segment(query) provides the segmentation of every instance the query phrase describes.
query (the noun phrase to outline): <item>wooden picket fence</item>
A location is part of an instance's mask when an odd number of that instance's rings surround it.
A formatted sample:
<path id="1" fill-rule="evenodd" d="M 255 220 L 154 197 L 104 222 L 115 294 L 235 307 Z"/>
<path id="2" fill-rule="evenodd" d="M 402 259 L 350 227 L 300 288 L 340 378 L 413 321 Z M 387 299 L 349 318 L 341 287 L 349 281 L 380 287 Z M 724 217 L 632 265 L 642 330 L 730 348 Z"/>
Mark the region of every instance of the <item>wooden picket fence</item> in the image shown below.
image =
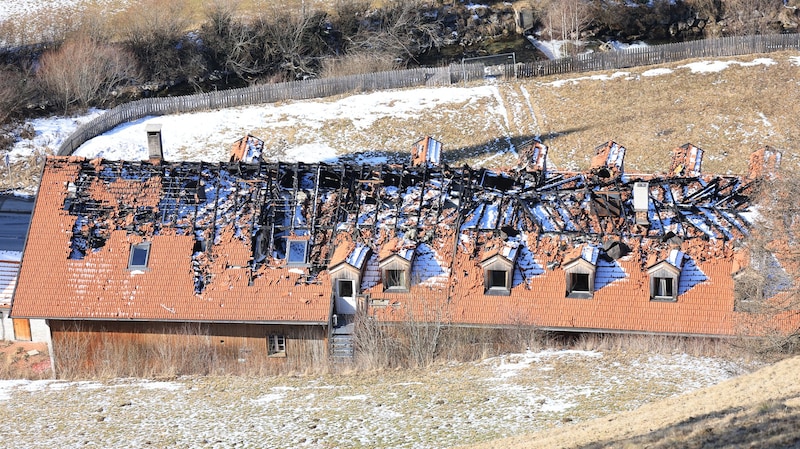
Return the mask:
<path id="1" fill-rule="evenodd" d="M 143 99 L 117 106 L 81 126 L 62 143 L 58 155 L 70 155 L 83 143 L 123 123 L 147 117 L 284 101 L 326 97 L 343 94 L 432 85 L 438 86 L 484 79 L 488 72 L 483 64 L 453 64 L 445 67 L 408 69 L 321 79 L 314 79 L 252 86 L 244 88 L 182 96 Z M 534 77 L 579 72 L 609 70 L 673 62 L 693 58 L 718 57 L 770 52 L 800 48 L 800 34 L 781 34 L 722 38 L 633 48 L 620 51 L 588 53 L 552 60 L 504 65 L 503 78 Z"/>

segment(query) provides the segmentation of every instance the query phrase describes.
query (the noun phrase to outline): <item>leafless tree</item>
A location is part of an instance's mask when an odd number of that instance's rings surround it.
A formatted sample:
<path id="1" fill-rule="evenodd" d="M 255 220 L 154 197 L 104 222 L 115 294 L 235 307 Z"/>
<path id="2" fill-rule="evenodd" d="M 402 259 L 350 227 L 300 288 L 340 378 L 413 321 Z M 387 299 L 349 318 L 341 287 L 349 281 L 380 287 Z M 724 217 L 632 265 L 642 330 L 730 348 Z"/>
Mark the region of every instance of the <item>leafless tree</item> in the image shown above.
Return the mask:
<path id="1" fill-rule="evenodd" d="M 136 58 L 142 68 L 144 77 L 152 81 L 163 81 L 185 79 L 192 81 L 205 73 L 205 60 L 197 49 L 198 43 L 190 32 L 192 23 L 187 1 L 183 0 L 160 1 L 156 0 L 145 0 L 137 2 L 133 2 L 131 6 L 117 16 L 116 27 L 119 37 L 126 47 Z"/>
<path id="2" fill-rule="evenodd" d="M 68 40 L 57 50 L 46 53 L 41 57 L 36 76 L 44 92 L 58 106 L 66 112 L 72 107 L 85 107 L 100 104 L 109 97 L 113 90 L 138 78 L 138 71 L 133 57 L 126 51 L 111 45 L 98 43 L 87 36 L 78 36 Z"/>
<path id="3" fill-rule="evenodd" d="M 552 0 L 545 10 L 544 22 L 548 29 L 548 33 L 553 39 L 570 40 L 576 41 L 581 39 L 581 34 L 591 22 L 593 18 L 592 5 L 586 0 Z"/>
<path id="4" fill-rule="evenodd" d="M 749 254 L 749 266 L 735 275 L 736 310 L 750 313 L 750 319 L 746 321 L 742 334 L 761 334 L 766 336 L 760 342 L 759 351 L 794 350 L 800 343 L 800 329 L 789 324 L 795 322 L 800 314 L 800 250 L 798 246 L 800 239 L 800 204 L 796 201 L 800 194 L 800 183 L 796 173 L 790 170 L 783 170 L 778 178 L 762 179 L 758 189 L 757 216 L 746 243 Z"/>
<path id="5" fill-rule="evenodd" d="M 34 96 L 33 77 L 30 70 L 26 68 L 22 68 L 12 65 L 8 65 L 4 67 L 0 67 L 0 125 L 6 123 L 14 114 L 19 112 Z"/>
<path id="6" fill-rule="evenodd" d="M 724 10 L 724 16 L 728 24 L 728 34 L 742 35 L 763 34 L 776 31 L 770 28 L 773 22 L 777 17 L 782 7 L 782 2 L 774 0 L 723 0 Z"/>
<path id="7" fill-rule="evenodd" d="M 327 14 L 321 11 L 304 9 L 303 11 L 297 12 L 282 10 L 269 17 L 261 16 L 266 43 L 266 59 L 273 62 L 273 67 L 291 78 L 297 79 L 317 75 L 319 71 L 321 59 L 326 53 L 327 45 L 323 37 L 327 24 Z"/>
<path id="8" fill-rule="evenodd" d="M 380 53 L 392 56 L 396 59 L 404 62 L 413 61 L 420 55 L 432 49 L 441 47 L 443 41 L 441 21 L 432 13 L 434 7 L 421 0 L 390 0 L 366 16 L 360 23 L 359 31 L 349 39 L 348 52 Z"/>

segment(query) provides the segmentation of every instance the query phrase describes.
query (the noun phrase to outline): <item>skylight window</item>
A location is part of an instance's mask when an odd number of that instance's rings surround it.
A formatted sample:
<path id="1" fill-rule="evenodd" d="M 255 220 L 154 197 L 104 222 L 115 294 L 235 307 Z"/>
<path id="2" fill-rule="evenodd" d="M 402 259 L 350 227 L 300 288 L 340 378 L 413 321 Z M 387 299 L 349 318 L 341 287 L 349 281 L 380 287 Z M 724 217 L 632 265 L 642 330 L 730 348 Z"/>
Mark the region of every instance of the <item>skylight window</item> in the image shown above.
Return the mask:
<path id="1" fill-rule="evenodd" d="M 149 261 L 149 254 L 151 246 L 150 241 L 138 244 L 132 244 L 130 250 L 130 255 L 128 269 L 134 270 L 147 268 Z"/>
<path id="2" fill-rule="evenodd" d="M 302 265 L 307 263 L 307 240 L 289 240 L 288 243 L 287 254 L 286 259 L 288 264 L 297 265 Z"/>

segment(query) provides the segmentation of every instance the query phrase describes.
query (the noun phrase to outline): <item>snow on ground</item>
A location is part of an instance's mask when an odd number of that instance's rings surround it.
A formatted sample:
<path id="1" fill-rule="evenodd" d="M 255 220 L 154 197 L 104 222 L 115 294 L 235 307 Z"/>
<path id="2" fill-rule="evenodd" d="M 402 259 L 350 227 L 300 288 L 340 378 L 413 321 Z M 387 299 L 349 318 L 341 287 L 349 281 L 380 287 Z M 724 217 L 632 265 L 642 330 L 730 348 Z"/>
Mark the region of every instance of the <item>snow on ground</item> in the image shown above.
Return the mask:
<path id="1" fill-rule="evenodd" d="M 228 160 L 230 144 L 257 128 L 256 136 L 264 138 L 265 130 L 297 129 L 298 142 L 286 143 L 286 148 L 272 152 L 284 162 L 334 162 L 345 152 L 364 153 L 357 163 L 386 163 L 385 157 L 371 154 L 387 148 L 354 148 L 345 133 L 334 139 L 319 131 L 336 124 L 336 120 L 348 120 L 356 130 L 363 130 L 386 118 L 406 119 L 424 117 L 435 118 L 439 109 L 466 110 L 469 104 L 483 102 L 494 115 L 487 120 L 498 125 L 494 130 L 507 133 L 498 139 L 508 140 L 514 104 L 505 104 L 495 84 L 470 88 L 456 87 L 410 89 L 355 95 L 333 100 L 328 99 L 295 101 L 177 115 L 150 117 L 124 124 L 91 140 L 78 149 L 77 155 L 93 158 L 140 160 L 147 158 L 145 126 L 150 123 L 162 123 L 165 159 L 179 161 L 183 160 L 216 162 Z M 31 120 L 36 135 L 33 140 L 20 140 L 9 155 L 12 162 L 35 154 L 54 153 L 65 138 L 79 126 L 104 111 L 93 110 L 83 116 L 66 118 L 60 117 Z M 760 58 L 749 61 L 703 61 L 682 65 L 677 69 L 657 68 L 645 70 L 641 77 L 667 75 L 681 69 L 688 69 L 693 73 L 713 73 L 735 65 L 746 67 L 777 64 L 772 58 Z M 545 84 L 554 87 L 590 80 L 608 80 L 621 77 L 632 80 L 638 77 L 628 72 L 617 72 L 612 74 L 567 78 Z M 800 65 L 800 57 L 789 57 L 789 63 Z"/>
<path id="2" fill-rule="evenodd" d="M 678 66 L 678 68 L 689 68 L 692 73 L 712 73 L 719 72 L 733 65 L 738 65 L 742 67 L 750 67 L 760 65 L 764 65 L 769 66 L 777 63 L 771 58 L 757 58 L 750 62 L 728 61 L 702 61 Z"/>
<path id="3" fill-rule="evenodd" d="M 527 37 L 529 41 L 549 59 L 551 60 L 560 58 L 562 56 L 561 51 L 562 46 L 570 41 L 553 40 L 547 41 L 541 41 L 537 39 L 533 36 L 529 35 Z"/>
<path id="4" fill-rule="evenodd" d="M 663 68 L 658 68 L 654 69 L 651 69 L 646 71 L 642 73 L 642 76 L 648 77 L 650 76 L 654 76 L 665 75 L 673 73 L 673 69 Z"/>
<path id="5" fill-rule="evenodd" d="M 617 41 L 609 41 L 608 43 L 613 49 L 618 51 L 623 50 L 648 47 L 649 45 L 644 42 L 640 41 L 636 41 L 629 43 L 624 43 Z"/>
<path id="6" fill-rule="evenodd" d="M 600 74 L 602 75 L 597 75 L 559 80 L 548 83 L 550 85 L 556 87 L 561 87 L 569 83 L 576 84 L 581 81 L 588 80 L 597 80 L 604 81 L 614 79 L 620 77 L 629 77 L 631 72 L 616 72 L 610 75 Z"/>
<path id="7" fill-rule="evenodd" d="M 88 443 L 96 447 L 236 447 L 439 448 L 550 428 L 567 421 L 583 421 L 617 411 L 632 409 L 646 402 L 715 384 L 739 373 L 739 366 L 721 360 L 683 355 L 636 355 L 590 351 L 548 350 L 490 358 L 481 362 L 449 365 L 420 372 L 398 371 L 348 376 L 292 376 L 249 378 L 189 377 L 160 382 L 126 379 L 88 382 L 44 381 L 0 381 L 0 420 L 15 423 L 4 430 L 3 438 L 27 448 L 76 448 Z"/>
<path id="8" fill-rule="evenodd" d="M 52 14 L 54 10 L 67 9 L 83 9 L 90 5 L 106 5 L 106 11 L 109 10 L 108 4 L 113 4 L 117 5 L 121 4 L 121 0 L 50 0 L 46 1 L 38 0 L 0 0 L 0 21 L 8 20 L 17 17 L 45 13 Z"/>
<path id="9" fill-rule="evenodd" d="M 256 128 L 291 128 L 301 126 L 306 129 L 320 130 L 330 122 L 345 118 L 353 124 L 356 130 L 362 130 L 371 126 L 378 120 L 389 117 L 399 119 L 418 117 L 434 113 L 440 106 L 500 98 L 496 86 L 483 86 L 472 88 L 425 88 L 396 91 L 386 91 L 349 96 L 334 101 L 324 100 L 291 101 L 278 104 L 267 104 L 211 111 L 146 118 L 124 124 L 87 142 L 75 152 L 78 156 L 136 160 L 147 159 L 145 126 L 156 122 L 162 124 L 162 141 L 166 160 L 197 160 L 216 162 L 228 160 L 230 144 Z M 334 143 L 327 141 L 318 133 L 318 141 L 289 148 L 281 157 L 282 162 L 335 162 L 339 151 Z M 505 121 L 505 111 L 501 106 L 497 112 Z M 376 148 L 365 148 L 361 151 L 374 151 Z M 212 145 L 215 151 L 207 151 Z M 350 147 L 349 151 L 359 151 Z"/>
<path id="10" fill-rule="evenodd" d="M 14 162 L 22 158 L 28 157 L 37 153 L 44 154 L 55 154 L 64 140 L 82 124 L 87 122 L 106 111 L 97 109 L 93 109 L 82 115 L 74 117 L 55 117 L 34 119 L 29 122 L 34 130 L 35 134 L 32 140 L 23 139 L 16 143 L 9 153 L 10 161 Z"/>

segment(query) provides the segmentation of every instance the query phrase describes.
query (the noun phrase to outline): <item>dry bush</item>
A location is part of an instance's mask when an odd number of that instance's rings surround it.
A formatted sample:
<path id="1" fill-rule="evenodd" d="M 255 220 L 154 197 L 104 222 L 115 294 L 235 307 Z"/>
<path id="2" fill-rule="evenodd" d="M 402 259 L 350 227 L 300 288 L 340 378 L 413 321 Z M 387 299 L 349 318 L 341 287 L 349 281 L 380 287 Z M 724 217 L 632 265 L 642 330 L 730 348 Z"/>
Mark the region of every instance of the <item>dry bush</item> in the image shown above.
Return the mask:
<path id="1" fill-rule="evenodd" d="M 114 19 L 118 37 L 135 57 L 143 71 L 144 76 L 151 81 L 162 81 L 186 79 L 195 80 L 205 73 L 205 61 L 198 48 L 198 43 L 189 33 L 192 23 L 192 16 L 187 6 L 186 0 L 171 0 L 166 2 L 155 0 L 132 2 L 130 7 L 117 15 Z"/>
<path id="2" fill-rule="evenodd" d="M 420 55 L 437 48 L 441 47 L 443 41 L 442 34 L 443 21 L 436 15 L 427 13 L 435 9 L 434 5 L 422 0 L 389 0 L 382 3 L 380 7 L 370 11 L 368 15 L 360 21 L 358 31 L 348 39 L 347 53 L 373 52 L 379 49 L 383 53 L 394 56 L 391 59 L 407 63 L 415 60 Z"/>
<path id="3" fill-rule="evenodd" d="M 36 75 L 45 96 L 66 113 L 73 107 L 83 108 L 103 104 L 115 89 L 130 83 L 138 78 L 138 70 L 135 62 L 130 53 L 110 45 L 100 43 L 85 35 L 81 35 L 68 40 L 57 50 L 43 54 Z"/>
<path id="4" fill-rule="evenodd" d="M 723 3 L 724 18 L 727 25 L 725 34 L 740 35 L 766 34 L 782 31 L 776 20 L 782 6 L 781 2 L 773 0 L 724 0 Z"/>
<path id="5" fill-rule="evenodd" d="M 31 82 L 31 71 L 11 64 L 0 68 L 0 125 L 7 123 L 13 116 L 19 115 L 27 103 L 31 101 L 34 95 L 34 88 Z"/>
<path id="6" fill-rule="evenodd" d="M 21 190 L 30 192 L 35 191 L 42 169 L 47 154 L 53 154 L 53 150 L 50 149 L 45 152 L 36 151 L 32 154 L 12 162 L 8 168 L 4 167 L 0 168 L 0 191 L 5 190 Z M 0 140 L 2 139 L 2 135 L 0 135 Z"/>
<path id="7" fill-rule="evenodd" d="M 399 68 L 392 56 L 388 54 L 377 52 L 373 53 L 365 52 L 360 53 L 354 53 L 335 58 L 328 58 L 323 60 L 321 73 L 321 77 L 326 78 L 371 73 L 394 70 Z"/>
<path id="8" fill-rule="evenodd" d="M 44 43 L 48 44 L 61 42 L 71 33 L 80 28 L 84 16 L 78 8 L 57 8 L 47 14 L 33 14 L 16 17 L 12 20 L 6 20 L 0 21 L 0 42 L 2 46 L 15 47 L 33 46 Z"/>
<path id="9" fill-rule="evenodd" d="M 699 357 L 717 357 L 729 359 L 741 359 L 742 355 L 737 345 L 736 339 L 730 338 L 692 337 L 646 334 L 579 333 L 581 334 L 564 334 L 565 339 L 564 344 L 568 347 L 579 350 L 611 352 L 627 352 L 639 354 L 686 354 Z"/>
<path id="10" fill-rule="evenodd" d="M 355 352 L 355 365 L 357 369 L 370 371 L 403 366 L 405 358 L 402 354 L 402 347 L 397 338 L 398 334 L 395 329 L 379 322 L 360 308 L 355 320 L 354 348 Z"/>

